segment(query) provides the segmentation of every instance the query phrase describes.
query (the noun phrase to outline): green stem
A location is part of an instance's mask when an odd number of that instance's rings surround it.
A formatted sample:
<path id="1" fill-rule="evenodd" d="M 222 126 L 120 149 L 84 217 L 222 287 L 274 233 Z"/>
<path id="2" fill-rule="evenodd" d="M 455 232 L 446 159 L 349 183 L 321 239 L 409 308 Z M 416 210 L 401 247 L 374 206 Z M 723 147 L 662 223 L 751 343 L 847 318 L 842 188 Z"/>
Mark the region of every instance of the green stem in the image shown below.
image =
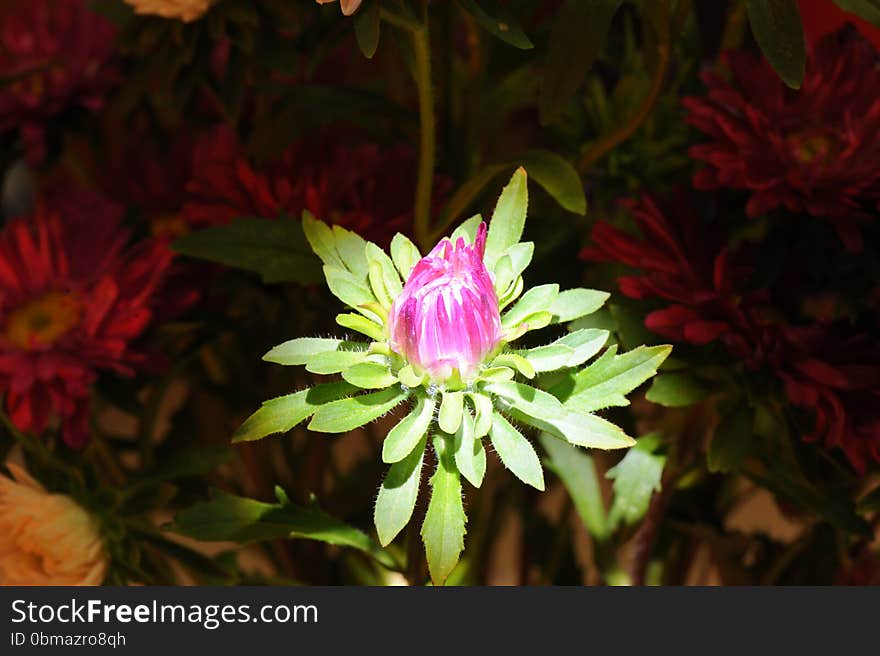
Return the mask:
<path id="1" fill-rule="evenodd" d="M 423 250 L 429 249 L 431 200 L 433 183 L 436 143 L 436 122 L 433 98 L 428 16 L 427 11 L 428 2 L 425 0 L 423 10 L 423 23 L 420 29 L 413 31 L 414 75 L 418 93 L 420 124 L 420 143 L 417 181 L 414 212 L 414 229 L 416 241 Z"/>

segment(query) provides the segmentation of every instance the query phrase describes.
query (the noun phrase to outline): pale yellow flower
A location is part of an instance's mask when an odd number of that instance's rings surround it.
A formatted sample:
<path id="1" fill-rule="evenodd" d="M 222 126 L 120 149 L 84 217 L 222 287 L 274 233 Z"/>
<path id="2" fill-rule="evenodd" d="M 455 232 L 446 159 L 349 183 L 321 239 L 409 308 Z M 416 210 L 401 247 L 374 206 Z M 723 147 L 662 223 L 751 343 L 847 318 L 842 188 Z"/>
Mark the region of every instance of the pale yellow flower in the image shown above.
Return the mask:
<path id="1" fill-rule="evenodd" d="M 49 493 L 23 469 L 10 463 L 8 467 L 12 474 L 12 479 L 0 474 L 0 585 L 100 585 L 104 579 L 109 560 L 101 539 L 97 521 L 67 495 Z"/>
<path id="2" fill-rule="evenodd" d="M 164 17 L 177 19 L 187 22 L 200 18 L 216 0 L 125 0 L 126 3 L 134 7 L 137 14 L 148 15 L 156 15 Z"/>
<path id="3" fill-rule="evenodd" d="M 341 10 L 344 15 L 349 16 L 353 14 L 359 7 L 362 1 L 363 0 L 340 0 Z M 335 0 L 315 0 L 320 4 L 326 4 L 337 1 Z"/>

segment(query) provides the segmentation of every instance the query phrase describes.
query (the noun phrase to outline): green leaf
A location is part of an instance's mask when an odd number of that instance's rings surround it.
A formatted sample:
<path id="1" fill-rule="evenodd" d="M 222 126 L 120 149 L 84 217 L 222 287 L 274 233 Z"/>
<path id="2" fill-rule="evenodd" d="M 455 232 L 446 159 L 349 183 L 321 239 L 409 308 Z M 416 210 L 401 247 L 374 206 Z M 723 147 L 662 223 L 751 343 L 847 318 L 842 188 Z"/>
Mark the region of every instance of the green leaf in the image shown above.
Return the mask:
<path id="1" fill-rule="evenodd" d="M 607 450 L 631 447 L 635 444 L 635 440 L 629 436 L 618 426 L 596 415 L 582 413 L 563 407 L 563 411 L 557 418 L 537 418 L 521 413 L 517 408 L 511 409 L 511 414 L 525 423 L 552 434 L 577 446 Z"/>
<path id="2" fill-rule="evenodd" d="M 491 441 L 502 462 L 517 478 L 541 491 L 545 490 L 543 472 L 540 461 L 531 443 L 513 426 L 501 414 L 495 413 L 489 433 Z"/>
<path id="3" fill-rule="evenodd" d="M 725 473 L 737 471 L 751 448 L 753 441 L 754 412 L 744 401 L 731 411 L 722 415 L 709 443 L 707 451 L 707 466 L 710 472 L 717 473 Z"/>
<path id="4" fill-rule="evenodd" d="M 525 224 L 528 202 L 527 175 L 524 169 L 520 168 L 513 175 L 508 185 L 504 187 L 495 208 L 488 230 L 484 260 L 486 267 L 492 270 L 498 258 L 509 248 L 520 241 Z"/>
<path id="5" fill-rule="evenodd" d="M 410 520 L 417 500 L 420 484 L 427 436 L 423 435 L 421 439 L 406 457 L 390 467 L 379 491 L 374 510 L 374 521 L 381 546 L 388 546 Z"/>
<path id="6" fill-rule="evenodd" d="M 294 282 L 304 284 L 316 283 L 320 280 L 320 269 L 317 261 L 308 249 L 301 225 L 291 219 L 236 218 L 227 225 L 208 228 L 191 233 L 176 240 L 172 247 L 177 253 L 214 262 L 260 274 L 265 283 Z"/>
<path id="7" fill-rule="evenodd" d="M 805 72 L 806 50 L 802 25 L 797 0 L 746 0 L 746 8 L 753 35 L 770 64 L 788 86 L 796 89 L 800 87 Z"/>
<path id="8" fill-rule="evenodd" d="M 562 8 L 558 11 L 549 36 L 547 56 L 544 68 L 544 77 L 539 102 L 540 115 L 542 123 L 552 122 L 563 113 L 588 74 L 598 53 L 602 50 L 614 16 L 623 0 L 567 0 Z"/>
<path id="9" fill-rule="evenodd" d="M 460 476 L 455 467 L 450 439 L 435 435 L 433 442 L 438 462 L 437 468 L 431 479 L 432 494 L 421 532 L 426 551 L 427 560 L 432 580 L 435 584 L 443 584 L 458 562 L 460 555 L 464 548 L 464 541 L 466 518 L 463 506 Z"/>
<path id="10" fill-rule="evenodd" d="M 462 415 L 462 420 L 455 435 L 454 445 L 455 463 L 460 473 L 475 487 L 480 488 L 486 469 L 486 455 L 481 439 L 475 438 L 474 420 L 469 410 L 465 409 Z"/>
<path id="11" fill-rule="evenodd" d="M 369 351 L 365 350 L 340 350 L 338 351 L 329 351 L 315 354 L 309 358 L 306 364 L 306 370 L 312 373 L 323 375 L 327 375 L 339 373 L 356 365 L 366 360 L 370 356 Z"/>
<path id="12" fill-rule="evenodd" d="M 464 396 L 462 392 L 443 392 L 441 404 L 438 417 L 438 423 L 442 431 L 453 435 L 458 430 L 462 416 Z"/>
<path id="13" fill-rule="evenodd" d="M 556 419 L 565 413 L 563 406 L 557 398 L 546 392 L 518 382 L 509 381 L 507 382 L 496 382 L 489 384 L 484 387 L 485 392 L 493 395 L 502 402 L 504 407 L 538 419 Z"/>
<path id="14" fill-rule="evenodd" d="M 510 367 L 516 370 L 527 379 L 532 379 L 536 376 L 536 371 L 533 365 L 524 357 L 514 352 L 506 352 L 498 356 L 493 362 L 493 366 L 501 366 Z"/>
<path id="15" fill-rule="evenodd" d="M 325 265 L 345 270 L 346 266 L 336 250 L 334 235 L 330 227 L 321 221 L 314 218 L 308 211 L 304 211 L 302 219 L 302 229 L 313 251 Z"/>
<path id="16" fill-rule="evenodd" d="M 475 425 L 474 430 L 475 434 L 475 438 L 479 439 L 487 435 L 491 427 L 492 419 L 494 412 L 494 406 L 491 398 L 483 394 L 477 393 L 468 393 L 475 411 Z"/>
<path id="17" fill-rule="evenodd" d="M 386 463 L 395 463 L 401 461 L 409 455 L 429 429 L 433 416 L 436 403 L 435 398 L 424 395 L 419 395 L 414 409 L 393 428 L 389 432 L 383 443 L 382 460 Z"/>
<path id="18" fill-rule="evenodd" d="M 607 536 L 605 511 L 600 484 L 592 458 L 585 452 L 544 432 L 539 439 L 549 457 L 548 465 L 559 477 L 572 499 L 579 515 L 591 536 L 601 540 Z"/>
<path id="19" fill-rule="evenodd" d="M 553 323 L 563 323 L 575 320 L 587 315 L 591 314 L 601 308 L 609 297 L 608 292 L 582 288 L 576 288 L 560 292 L 550 308 L 550 312 L 554 315 Z"/>
<path id="20" fill-rule="evenodd" d="M 691 375 L 686 373 L 670 373 L 659 375 L 654 379 L 646 394 L 647 400 L 666 407 L 682 407 L 692 405 L 706 398 L 707 393 L 700 383 Z"/>
<path id="21" fill-rule="evenodd" d="M 232 443 L 257 440 L 272 434 L 286 432 L 309 417 L 321 406 L 349 395 L 358 390 L 347 382 L 338 381 L 317 386 L 284 396 L 268 400 L 240 426 L 233 436 Z"/>
<path id="22" fill-rule="evenodd" d="M 564 400 L 567 406 L 585 413 L 612 406 L 627 406 L 629 402 L 624 395 L 630 392 L 654 375 L 658 368 L 671 352 L 672 346 L 640 347 L 618 356 L 614 345 L 608 348 L 599 359 L 575 375 L 572 381 L 563 381 L 550 390 L 557 397 Z"/>
<path id="23" fill-rule="evenodd" d="M 374 56 L 379 44 L 380 36 L 380 11 L 381 9 L 379 0 L 368 0 L 354 16 L 354 26 L 355 34 L 358 45 L 364 56 L 370 59 Z"/>
<path id="24" fill-rule="evenodd" d="M 541 312 L 549 312 L 559 293 L 559 284 L 546 284 L 531 288 L 517 301 L 511 309 L 506 312 L 502 318 L 502 328 L 507 330 L 528 322 L 527 320 Z"/>
<path id="25" fill-rule="evenodd" d="M 283 343 L 274 347 L 262 357 L 264 361 L 290 366 L 295 365 L 304 365 L 317 354 L 326 352 L 366 350 L 369 346 L 363 343 L 351 342 L 345 340 L 332 338 L 297 338 Z"/>
<path id="26" fill-rule="evenodd" d="M 409 392 L 404 392 L 398 385 L 381 391 L 331 402 L 318 408 L 308 426 L 309 430 L 328 433 L 344 433 L 369 423 L 393 409 L 407 398 Z"/>
<path id="27" fill-rule="evenodd" d="M 363 334 L 380 343 L 386 339 L 385 330 L 382 326 L 368 319 L 362 315 L 350 313 L 344 313 L 336 316 L 336 323 L 341 326 L 351 329 Z"/>
<path id="28" fill-rule="evenodd" d="M 564 158 L 552 152 L 543 150 L 532 150 L 519 158 L 531 178 L 545 190 L 564 209 L 579 215 L 585 215 L 587 210 L 587 204 L 582 181 L 573 166 Z"/>
<path id="29" fill-rule="evenodd" d="M 369 262 L 375 262 L 379 264 L 384 287 L 391 296 L 393 300 L 402 290 L 401 279 L 391 258 L 380 248 L 371 242 L 367 242 L 365 249 L 366 256 Z"/>
<path id="30" fill-rule="evenodd" d="M 645 436 L 640 439 L 635 447 L 629 450 L 621 461 L 607 472 L 606 477 L 614 480 L 614 497 L 608 519 L 611 530 L 618 525 L 621 520 L 630 525 L 640 520 L 646 512 L 653 493 L 661 489 L 662 472 L 666 462 L 666 457 L 652 453 L 660 441 L 653 436 Z"/>
<path id="31" fill-rule="evenodd" d="M 833 0 L 843 10 L 859 16 L 876 27 L 880 28 L 880 0 Z"/>
<path id="32" fill-rule="evenodd" d="M 391 242 L 390 249 L 392 259 L 402 279 L 407 280 L 410 272 L 417 262 L 421 259 L 421 255 L 417 247 L 408 238 L 398 232 L 393 238 Z"/>
<path id="33" fill-rule="evenodd" d="M 546 372 L 578 366 L 596 354 L 605 344 L 609 334 L 606 330 L 590 329 L 582 329 L 568 334 L 548 345 L 527 350 L 519 353 L 531 363 L 536 372 Z"/>
<path id="34" fill-rule="evenodd" d="M 857 507 L 858 512 L 863 513 L 871 513 L 880 511 L 880 486 L 877 486 L 858 500 Z"/>
<path id="35" fill-rule="evenodd" d="M 331 228 L 336 249 L 346 269 L 351 272 L 356 279 L 364 280 L 367 276 L 369 271 L 369 264 L 366 254 L 366 240 L 356 233 L 334 224 Z"/>
<path id="36" fill-rule="evenodd" d="M 359 312 L 374 322 L 381 323 L 381 318 L 376 313 L 362 307 L 378 302 L 365 280 L 361 281 L 348 271 L 334 267 L 324 266 L 324 274 L 330 291 L 345 304 Z"/>
<path id="37" fill-rule="evenodd" d="M 311 539 L 335 545 L 354 548 L 366 553 L 387 567 L 393 567 L 394 563 L 388 554 L 363 532 L 328 515 L 316 507 L 302 507 L 287 503 L 272 504 L 219 492 L 211 500 L 199 503 L 179 513 L 169 528 L 175 532 L 195 539 L 209 541 L 230 541 L 245 543 L 286 537 Z"/>
<path id="38" fill-rule="evenodd" d="M 476 0 L 457 0 L 462 8 L 474 17 L 478 24 L 499 39 L 517 48 L 525 50 L 535 47 L 520 26 L 514 19 L 506 7 L 495 0 L 479 0 L 479 4 Z"/>
<path id="39" fill-rule="evenodd" d="M 482 216 L 478 214 L 466 220 L 456 227 L 450 236 L 450 240 L 453 244 L 457 241 L 459 237 L 463 238 L 467 244 L 474 244 L 480 223 L 482 223 Z"/>
<path id="40" fill-rule="evenodd" d="M 343 371 L 341 376 L 349 383 L 363 389 L 383 389 L 398 383 L 398 379 L 390 372 L 387 364 L 383 364 L 368 361 L 359 363 Z"/>
<path id="41" fill-rule="evenodd" d="M 406 365 L 398 371 L 397 375 L 402 384 L 408 387 L 413 388 L 419 387 L 426 381 L 427 375 L 426 373 L 416 373 L 416 372 L 412 365 Z"/>

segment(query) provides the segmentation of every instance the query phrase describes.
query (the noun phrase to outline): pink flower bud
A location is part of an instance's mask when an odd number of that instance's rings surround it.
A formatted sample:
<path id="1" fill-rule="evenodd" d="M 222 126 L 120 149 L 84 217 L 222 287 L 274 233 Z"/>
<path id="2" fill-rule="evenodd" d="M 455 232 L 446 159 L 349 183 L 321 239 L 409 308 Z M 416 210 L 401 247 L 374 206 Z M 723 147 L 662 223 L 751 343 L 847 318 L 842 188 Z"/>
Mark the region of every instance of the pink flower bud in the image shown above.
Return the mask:
<path id="1" fill-rule="evenodd" d="M 434 381 L 445 381 L 456 369 L 464 381 L 473 377 L 484 358 L 496 349 L 501 337 L 501 324 L 499 306 L 492 279 L 482 260 L 486 239 L 486 225 L 481 223 L 474 245 L 467 245 L 461 237 L 453 244 L 448 238 L 439 242 L 430 253 L 415 265 L 400 295 L 395 299 L 389 315 L 390 343 L 392 349 L 406 358 L 410 363 L 427 371 Z"/>

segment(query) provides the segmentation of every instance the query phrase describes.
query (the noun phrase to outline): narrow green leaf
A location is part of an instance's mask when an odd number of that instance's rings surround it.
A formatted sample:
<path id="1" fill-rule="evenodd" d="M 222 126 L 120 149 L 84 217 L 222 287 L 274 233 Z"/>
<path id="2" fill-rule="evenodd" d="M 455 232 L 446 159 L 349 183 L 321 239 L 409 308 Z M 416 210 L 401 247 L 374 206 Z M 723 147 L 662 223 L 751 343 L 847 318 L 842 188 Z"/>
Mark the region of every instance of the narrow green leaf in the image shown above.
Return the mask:
<path id="1" fill-rule="evenodd" d="M 188 234 L 176 240 L 172 247 L 177 253 L 218 263 L 260 274 L 265 283 L 294 282 L 304 284 L 318 282 L 320 278 L 318 262 L 308 248 L 302 228 L 298 222 L 289 219 L 237 218 L 227 225 L 211 227 Z"/>
<path id="2" fill-rule="evenodd" d="M 385 330 L 382 326 L 368 319 L 362 315 L 350 313 L 344 313 L 336 316 L 336 323 L 341 326 L 354 330 L 369 337 L 375 341 L 380 342 L 386 340 Z"/>
<path id="3" fill-rule="evenodd" d="M 240 426 L 233 436 L 232 443 L 257 440 L 272 434 L 286 432 L 309 417 L 323 404 L 343 398 L 356 391 L 355 387 L 346 382 L 338 381 L 317 386 L 284 396 L 268 400 Z"/>
<path id="4" fill-rule="evenodd" d="M 553 323 L 563 323 L 575 320 L 587 315 L 591 314 L 601 308 L 609 297 L 608 292 L 581 288 L 576 288 L 560 292 L 551 306 L 550 310 L 554 317 Z"/>
<path id="5" fill-rule="evenodd" d="M 323 375 L 328 375 L 338 373 L 350 368 L 357 364 L 365 361 L 369 356 L 368 350 L 342 350 L 318 353 L 310 357 L 306 364 L 306 370 L 312 373 Z"/>
<path id="6" fill-rule="evenodd" d="M 385 414 L 404 401 L 409 393 L 402 391 L 398 385 L 384 390 L 363 395 L 331 402 L 318 408 L 308 426 L 309 430 L 328 433 L 344 433 L 366 424 Z"/>
<path id="7" fill-rule="evenodd" d="M 390 372 L 387 364 L 383 364 L 368 361 L 359 363 L 343 371 L 341 376 L 349 383 L 363 389 L 383 389 L 398 383 L 398 379 Z"/>
<path id="8" fill-rule="evenodd" d="M 508 382 L 495 382 L 485 386 L 484 391 L 495 396 L 505 407 L 535 418 L 553 420 L 566 413 L 559 400 L 551 394 L 522 383 L 510 381 Z"/>
<path id="9" fill-rule="evenodd" d="M 477 440 L 487 435 L 491 427 L 492 419 L 494 412 L 494 406 L 491 398 L 483 394 L 477 393 L 468 393 L 468 396 L 471 400 L 475 413 L 474 435 Z"/>
<path id="10" fill-rule="evenodd" d="M 576 170 L 567 160 L 553 152 L 544 150 L 532 150 L 519 158 L 531 179 L 541 186 L 561 207 L 568 211 L 581 215 L 585 215 L 587 210 L 587 204 L 582 181 Z"/>
<path id="11" fill-rule="evenodd" d="M 401 278 L 398 273 L 395 265 L 391 258 L 380 248 L 371 242 L 367 242 L 365 249 L 365 253 L 369 262 L 376 262 L 379 264 L 385 288 L 392 298 L 392 301 L 402 290 Z"/>
<path id="12" fill-rule="evenodd" d="M 354 27 L 356 39 L 359 47 L 366 58 L 370 59 L 374 56 L 379 44 L 380 36 L 380 16 L 381 8 L 379 0 L 370 0 L 354 15 Z"/>
<path id="13" fill-rule="evenodd" d="M 653 493 L 661 489 L 662 472 L 666 462 L 666 457 L 652 453 L 659 442 L 653 435 L 640 438 L 637 445 L 628 451 L 621 462 L 607 472 L 606 477 L 614 480 L 614 497 L 608 518 L 611 531 L 622 521 L 630 525 L 639 521 L 645 514 Z"/>
<path id="14" fill-rule="evenodd" d="M 262 357 L 264 361 L 290 366 L 295 365 L 305 365 L 311 357 L 319 353 L 343 350 L 365 350 L 369 345 L 332 338 L 297 338 L 283 343 L 274 347 Z"/>
<path id="15" fill-rule="evenodd" d="M 382 322 L 381 318 L 376 313 L 366 309 L 362 306 L 378 303 L 373 293 L 366 283 L 366 278 L 362 281 L 355 277 L 351 272 L 334 267 L 324 266 L 324 273 L 330 291 L 345 304 L 375 322 Z"/>
<path id="16" fill-rule="evenodd" d="M 507 43 L 517 48 L 526 50 L 534 47 L 528 37 L 504 5 L 494 0 L 457 0 L 463 9 L 473 16 L 478 24 L 494 36 Z"/>
<path id="17" fill-rule="evenodd" d="M 421 255 L 417 247 L 404 234 L 396 233 L 391 241 L 390 250 L 392 259 L 401 277 L 404 281 L 408 279 L 410 272 L 417 262 L 421 259 Z"/>
<path id="18" fill-rule="evenodd" d="M 514 352 L 508 352 L 500 355 L 493 361 L 493 366 L 502 366 L 511 367 L 515 369 L 522 375 L 528 379 L 533 379 L 536 374 L 536 370 L 529 360 Z"/>
<path id="19" fill-rule="evenodd" d="M 407 457 L 391 466 L 381 486 L 374 509 L 374 521 L 381 546 L 388 546 L 410 520 L 417 500 L 420 484 L 427 436 L 423 435 L 420 441 L 411 451 Z"/>
<path id="20" fill-rule="evenodd" d="M 496 261 L 507 249 L 520 241 L 525 224 L 528 202 L 527 175 L 524 169 L 520 168 L 513 175 L 508 185 L 504 187 L 495 208 L 488 230 L 484 261 L 489 269 L 493 269 Z"/>
<path id="21" fill-rule="evenodd" d="M 518 478 L 525 483 L 543 491 L 544 487 L 543 472 L 539 458 L 530 442 L 500 414 L 496 413 L 493 416 L 492 425 L 489 433 L 492 444 L 504 465 Z"/>
<path id="22" fill-rule="evenodd" d="M 349 271 L 358 279 L 364 280 L 368 274 L 368 261 L 366 255 L 366 241 L 359 234 L 334 224 L 331 228 L 336 249 L 345 267 Z"/>
<path id="23" fill-rule="evenodd" d="M 382 460 L 386 463 L 393 463 L 401 461 L 409 455 L 429 429 L 433 416 L 436 403 L 435 398 L 423 394 L 418 396 L 415 408 L 394 427 L 390 430 L 383 443 Z"/>
<path id="24" fill-rule="evenodd" d="M 515 408 L 511 410 L 511 414 L 525 423 L 552 434 L 577 446 L 607 450 L 632 447 L 636 441 L 629 436 L 618 426 L 600 417 L 590 414 L 584 414 L 564 407 L 562 414 L 555 418 L 537 418 L 521 413 Z"/>
<path id="25" fill-rule="evenodd" d="M 342 269 L 346 268 L 336 249 L 334 236 L 330 227 L 325 223 L 314 218 L 308 211 L 303 211 L 302 226 L 304 234 L 313 251 L 325 265 Z"/>
<path id="26" fill-rule="evenodd" d="M 438 417 L 438 423 L 441 429 L 446 433 L 453 434 L 458 430 L 462 417 L 463 403 L 464 396 L 462 392 L 443 392 L 441 404 Z"/>
<path id="27" fill-rule="evenodd" d="M 529 318 L 541 313 L 549 313 L 549 312 L 559 293 L 559 284 L 546 284 L 531 288 L 517 301 L 511 309 L 506 312 L 502 318 L 502 329 L 511 329 L 521 324 L 526 323 Z"/>
<path id="28" fill-rule="evenodd" d="M 435 584 L 443 584 L 458 562 L 460 555 L 464 548 L 464 541 L 466 518 L 463 506 L 460 476 L 455 466 L 450 439 L 435 435 L 433 442 L 438 462 L 437 468 L 431 479 L 432 494 L 421 532 L 426 551 L 427 560 L 432 580 Z"/>
<path id="29" fill-rule="evenodd" d="M 195 539 L 207 541 L 232 541 L 240 543 L 256 542 L 280 538 L 304 538 L 356 549 L 369 555 L 387 567 L 394 567 L 394 563 L 387 552 L 383 550 L 365 533 L 328 515 L 316 507 L 302 507 L 287 503 L 267 503 L 219 492 L 209 501 L 199 503 L 179 513 L 170 527 L 172 531 Z"/>
<path id="30" fill-rule="evenodd" d="M 567 406 L 580 412 L 587 413 L 600 409 L 613 406 L 624 406 L 630 404 L 624 395 L 630 392 L 655 374 L 657 369 L 673 350 L 671 346 L 640 347 L 618 356 L 614 345 L 608 348 L 599 359 L 575 375 L 571 381 L 564 381 L 549 390 L 557 397 L 564 400 Z"/>
<path id="31" fill-rule="evenodd" d="M 581 329 L 568 334 L 546 346 L 536 347 L 519 353 L 529 361 L 537 372 L 555 371 L 564 368 L 577 367 L 597 353 L 606 343 L 609 334 L 606 330 L 590 329 Z"/>
<path id="32" fill-rule="evenodd" d="M 450 236 L 450 240 L 453 244 L 456 243 L 459 237 L 463 238 L 467 244 L 474 244 L 479 226 L 482 221 L 481 215 L 477 214 L 464 221 L 454 230 Z"/>
<path id="33" fill-rule="evenodd" d="M 557 14 L 549 35 L 543 82 L 539 102 L 540 115 L 542 123 L 548 123 L 562 115 L 589 72 L 598 53 L 602 50 L 614 16 L 623 0 L 567 0 Z"/>
<path id="34" fill-rule="evenodd" d="M 646 394 L 647 400 L 666 407 L 682 407 L 692 405 L 706 398 L 707 392 L 693 376 L 687 373 L 669 373 L 659 375 L 654 379 Z"/>
<path id="35" fill-rule="evenodd" d="M 474 437 L 474 420 L 469 410 L 465 409 L 462 415 L 462 420 L 456 433 L 454 444 L 455 463 L 460 473 L 475 487 L 480 488 L 486 470 L 486 454 L 481 440 Z"/>
<path id="36" fill-rule="evenodd" d="M 540 437 L 541 443 L 549 457 L 548 465 L 559 477 L 572 499 L 579 515 L 591 536 L 600 540 L 605 539 L 607 535 L 605 509 L 600 485 L 593 459 L 585 452 L 550 435 L 543 433 Z"/>
<path id="37" fill-rule="evenodd" d="M 746 7 L 752 32 L 757 42 L 770 64 L 788 86 L 796 89 L 800 87 L 805 72 L 806 50 L 802 25 L 797 0 L 746 0 Z"/>
<path id="38" fill-rule="evenodd" d="M 843 10 L 859 16 L 876 27 L 880 28 L 880 0 L 833 0 Z"/>
<path id="39" fill-rule="evenodd" d="M 480 373 L 480 380 L 491 382 L 512 380 L 515 376 L 515 372 L 512 368 L 499 366 L 483 369 Z"/>

